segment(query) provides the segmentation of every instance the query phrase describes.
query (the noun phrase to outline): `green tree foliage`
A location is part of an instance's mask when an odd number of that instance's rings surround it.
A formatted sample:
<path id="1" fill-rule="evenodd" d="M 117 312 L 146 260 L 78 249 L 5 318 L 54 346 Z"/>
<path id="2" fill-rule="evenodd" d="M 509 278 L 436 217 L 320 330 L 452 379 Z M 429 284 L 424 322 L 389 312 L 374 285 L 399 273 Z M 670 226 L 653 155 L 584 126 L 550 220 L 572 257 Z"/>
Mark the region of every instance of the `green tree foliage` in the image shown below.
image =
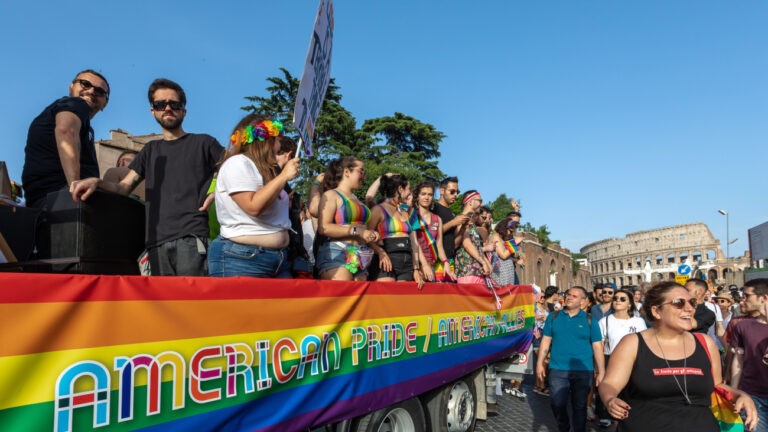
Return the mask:
<path id="1" fill-rule="evenodd" d="M 513 208 L 510 202 L 510 198 L 506 194 L 502 193 L 492 202 L 488 205 L 490 209 L 491 208 L 494 221 L 499 221 L 503 219 L 507 214 L 513 211 Z"/>
<path id="2" fill-rule="evenodd" d="M 439 145 L 445 135 L 431 125 L 400 113 L 390 117 L 383 117 L 366 120 L 358 130 L 355 117 L 342 106 L 340 88 L 335 85 L 335 80 L 331 78 L 315 129 L 313 140 L 313 157 L 302 160 L 300 175 L 295 187 L 306 197 L 312 180 L 327 167 L 330 161 L 340 156 L 356 156 L 366 163 L 366 182 L 358 194 L 362 196 L 373 181 L 381 175 L 389 172 L 405 174 L 413 185 L 425 179 L 439 179 L 444 176 L 438 166 Z M 270 84 L 266 89 L 267 96 L 248 96 L 244 98 L 251 103 L 241 108 L 246 111 L 259 113 L 282 120 L 286 127 L 286 134 L 298 141 L 298 135 L 292 126 L 293 111 L 300 80 L 284 68 L 279 68 L 283 76 L 267 77 Z"/>

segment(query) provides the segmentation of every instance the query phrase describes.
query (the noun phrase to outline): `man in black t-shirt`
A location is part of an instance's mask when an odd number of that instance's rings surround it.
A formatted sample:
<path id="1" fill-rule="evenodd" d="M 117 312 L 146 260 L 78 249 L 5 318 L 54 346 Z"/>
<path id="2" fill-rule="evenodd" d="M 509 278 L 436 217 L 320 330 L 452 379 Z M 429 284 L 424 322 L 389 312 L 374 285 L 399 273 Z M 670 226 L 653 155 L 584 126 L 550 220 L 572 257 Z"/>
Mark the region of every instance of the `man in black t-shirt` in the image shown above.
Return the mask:
<path id="1" fill-rule="evenodd" d="M 97 187 L 127 195 L 144 179 L 147 204 L 146 242 L 152 275 L 207 275 L 208 216 L 207 209 L 214 195 L 206 196 L 211 181 L 224 151 L 223 147 L 211 136 L 203 134 L 189 134 L 183 130 L 182 123 L 186 113 L 186 97 L 182 88 L 175 82 L 165 79 L 157 79 L 150 86 L 148 94 L 152 114 L 162 128 L 163 139 L 148 142 L 129 166 L 130 172 L 118 183 L 111 183 L 94 178 L 76 182 L 70 189 L 74 198 L 86 199 Z"/>
<path id="2" fill-rule="evenodd" d="M 433 212 L 441 218 L 443 226 L 443 247 L 446 255 L 449 260 L 454 260 L 456 246 L 455 239 L 460 237 L 460 230 L 465 227 L 469 219 L 467 215 L 456 215 L 450 210 L 450 206 L 455 202 L 459 193 L 457 177 L 448 177 L 441 182 L 439 188 L 440 197 L 433 205 Z"/>
<path id="3" fill-rule="evenodd" d="M 69 96 L 60 98 L 48 106 L 30 123 L 25 150 L 25 161 L 22 176 L 22 181 L 28 207 L 43 207 L 47 194 L 68 187 L 73 181 L 99 175 L 99 171 L 94 144 L 94 134 L 89 122 L 97 113 L 105 108 L 109 99 L 109 85 L 106 79 L 98 72 L 89 69 L 78 73 L 69 87 Z"/>

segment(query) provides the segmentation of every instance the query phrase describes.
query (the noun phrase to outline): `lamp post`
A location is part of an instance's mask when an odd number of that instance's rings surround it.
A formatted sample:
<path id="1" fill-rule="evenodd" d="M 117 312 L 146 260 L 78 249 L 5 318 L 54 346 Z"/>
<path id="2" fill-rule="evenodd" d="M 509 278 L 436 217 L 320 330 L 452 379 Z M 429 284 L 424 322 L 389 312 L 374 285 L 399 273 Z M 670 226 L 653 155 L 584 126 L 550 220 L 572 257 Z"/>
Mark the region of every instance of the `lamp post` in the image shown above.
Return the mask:
<path id="1" fill-rule="evenodd" d="M 731 274 L 730 261 L 730 255 L 729 250 L 731 242 L 729 236 L 729 212 L 721 209 L 717 212 L 726 217 L 726 265 L 732 283 L 733 279 L 733 275 Z"/>

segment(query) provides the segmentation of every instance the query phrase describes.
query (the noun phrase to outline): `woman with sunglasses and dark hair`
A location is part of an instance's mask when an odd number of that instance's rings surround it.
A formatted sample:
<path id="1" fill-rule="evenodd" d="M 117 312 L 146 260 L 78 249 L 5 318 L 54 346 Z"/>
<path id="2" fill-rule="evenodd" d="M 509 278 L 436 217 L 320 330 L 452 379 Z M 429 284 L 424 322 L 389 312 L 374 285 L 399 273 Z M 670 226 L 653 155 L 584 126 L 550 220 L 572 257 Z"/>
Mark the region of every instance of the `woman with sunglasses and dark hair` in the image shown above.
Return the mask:
<path id="1" fill-rule="evenodd" d="M 324 191 L 320 198 L 317 236 L 319 243 L 315 266 L 321 279 L 330 280 L 365 280 L 373 252 L 367 245 L 380 239 L 378 233 L 366 226 L 371 217 L 371 211 L 354 195 L 354 191 L 361 188 L 365 177 L 365 167 L 363 162 L 356 157 L 345 156 L 331 162 L 325 172 L 323 179 Z"/>
<path id="2" fill-rule="evenodd" d="M 736 410 L 746 410 L 745 427 L 754 427 L 757 422 L 755 404 L 747 394 L 723 384 L 720 361 L 714 341 L 705 335 L 694 336 L 691 331 L 696 302 L 684 287 L 672 281 L 666 281 L 653 286 L 646 294 L 644 306 L 647 318 L 654 326 L 634 336 L 624 337 L 612 352 L 606 375 L 599 387 L 600 396 L 612 417 L 620 420 L 617 431 L 677 431 L 716 432 L 720 430 L 717 422 L 709 407 L 715 385 L 721 386 L 732 396 Z"/>
<path id="3" fill-rule="evenodd" d="M 286 162 L 281 172 L 278 168 L 275 156 L 281 144 L 283 125 L 278 121 L 271 121 L 260 115 L 250 114 L 242 119 L 233 130 L 229 146 L 219 170 L 215 191 L 217 220 L 220 224 L 220 236 L 212 241 L 208 255 L 209 272 L 211 276 L 247 276 L 273 278 L 287 278 L 291 276 L 288 261 L 289 230 L 291 226 L 289 215 L 289 197 L 284 188 L 287 182 L 298 175 L 299 159 L 293 159 Z"/>
<path id="4" fill-rule="evenodd" d="M 636 333 L 646 330 L 646 325 L 644 320 L 636 316 L 636 309 L 633 292 L 626 289 L 620 289 L 614 295 L 612 301 L 612 314 L 607 315 L 600 319 L 598 323 L 603 337 L 604 345 L 605 363 L 607 366 L 612 353 L 622 338 L 629 334 Z M 600 426 L 609 427 L 612 421 L 605 407 L 598 398 L 596 405 L 596 409 L 599 420 Z"/>

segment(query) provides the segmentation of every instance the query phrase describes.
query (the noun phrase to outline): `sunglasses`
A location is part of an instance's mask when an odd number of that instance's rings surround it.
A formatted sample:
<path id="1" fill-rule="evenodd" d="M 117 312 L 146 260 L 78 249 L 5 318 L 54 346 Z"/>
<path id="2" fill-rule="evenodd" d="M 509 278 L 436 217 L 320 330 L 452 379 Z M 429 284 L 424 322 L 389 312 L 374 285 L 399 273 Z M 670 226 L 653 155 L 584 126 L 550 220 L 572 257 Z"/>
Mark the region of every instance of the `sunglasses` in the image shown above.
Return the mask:
<path id="1" fill-rule="evenodd" d="M 683 309 L 686 303 L 690 303 L 691 307 L 696 308 L 698 302 L 695 298 L 691 298 L 687 300 L 682 298 L 678 298 L 668 302 L 662 303 L 661 305 L 669 304 L 673 306 L 674 308 L 679 309 Z"/>
<path id="2" fill-rule="evenodd" d="M 108 98 L 108 91 L 101 87 L 95 85 L 89 81 L 84 79 L 76 79 L 73 81 L 81 86 L 86 90 L 93 89 L 94 94 L 103 97 Z"/>
<path id="3" fill-rule="evenodd" d="M 153 101 L 151 105 L 154 110 L 159 111 L 164 110 L 169 105 L 172 110 L 177 111 L 185 107 L 180 101 L 168 100 L 159 100 L 157 101 Z"/>
<path id="4" fill-rule="evenodd" d="M 459 192 L 459 190 L 457 189 L 450 189 L 446 190 L 447 193 L 452 194 L 458 194 Z"/>
<path id="5" fill-rule="evenodd" d="M 615 302 L 619 302 L 621 303 L 625 302 L 627 302 L 630 300 L 626 297 L 616 297 L 612 300 Z"/>
<path id="6" fill-rule="evenodd" d="M 612 291 L 604 291 L 603 290 L 602 295 L 612 295 L 615 293 Z"/>
<path id="7" fill-rule="evenodd" d="M 726 304 L 730 303 L 730 301 L 726 299 L 716 299 L 717 303 L 722 304 Z"/>

